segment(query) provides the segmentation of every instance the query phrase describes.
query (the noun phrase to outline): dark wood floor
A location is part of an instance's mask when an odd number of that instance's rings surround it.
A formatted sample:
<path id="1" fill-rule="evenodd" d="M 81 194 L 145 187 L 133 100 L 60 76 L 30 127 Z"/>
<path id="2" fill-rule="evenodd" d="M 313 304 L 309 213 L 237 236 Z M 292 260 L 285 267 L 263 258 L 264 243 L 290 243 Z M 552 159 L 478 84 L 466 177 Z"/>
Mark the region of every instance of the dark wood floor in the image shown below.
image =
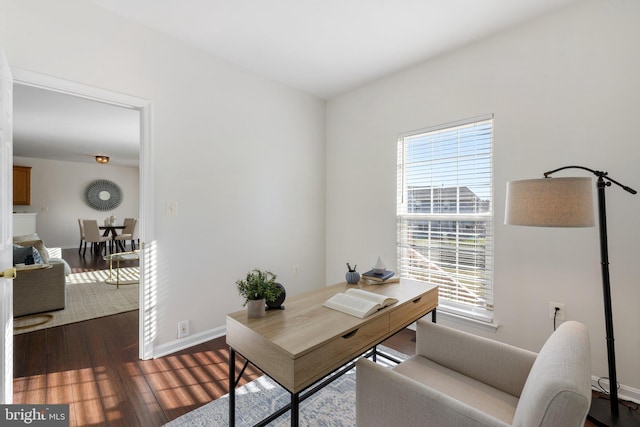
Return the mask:
<path id="1" fill-rule="evenodd" d="M 88 247 L 84 256 L 76 249 L 62 249 L 62 256 L 70 266 L 73 273 L 78 273 L 82 272 L 100 270 L 109 268 L 109 262 L 104 260 L 102 256 L 94 256 L 90 247 Z M 138 265 L 138 261 L 121 261 L 121 266 L 129 266 Z M 125 249 L 130 250 L 129 245 Z"/>
<path id="2" fill-rule="evenodd" d="M 130 312 L 18 335 L 14 338 L 14 403 L 43 404 L 70 403 L 70 426 L 159 426 L 201 406 L 227 393 L 228 381 L 228 351 L 224 336 L 166 357 L 144 361 L 138 359 L 138 310 Z M 109 267 L 98 257 L 78 257 L 77 250 L 64 250 L 63 256 L 76 272 Z M 406 330 L 384 343 L 404 353 L 412 354 L 415 348 L 413 331 Z M 262 374 L 250 365 L 243 377 L 242 385 Z M 238 371 L 243 362 L 238 360 Z"/>

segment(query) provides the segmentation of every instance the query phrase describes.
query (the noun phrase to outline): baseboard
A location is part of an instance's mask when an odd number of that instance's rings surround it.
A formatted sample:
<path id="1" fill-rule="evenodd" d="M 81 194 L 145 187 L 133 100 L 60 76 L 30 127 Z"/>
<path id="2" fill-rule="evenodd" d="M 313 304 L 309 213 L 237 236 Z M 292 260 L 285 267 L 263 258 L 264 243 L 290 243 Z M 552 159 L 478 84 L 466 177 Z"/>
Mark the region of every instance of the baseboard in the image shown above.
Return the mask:
<path id="1" fill-rule="evenodd" d="M 640 389 L 629 387 L 621 384 L 618 390 L 618 395 L 619 399 L 624 400 L 635 402 L 640 404 Z M 596 391 L 602 391 L 603 386 L 608 392 L 609 388 L 609 383 L 608 379 L 601 379 L 601 381 L 599 377 L 592 376 L 592 389 Z"/>
<path id="2" fill-rule="evenodd" d="M 159 358 L 191 347 L 222 336 L 226 335 L 226 327 L 222 326 L 217 328 L 194 334 L 184 338 L 178 339 L 168 343 L 157 346 L 154 346 L 153 354 L 153 358 Z"/>

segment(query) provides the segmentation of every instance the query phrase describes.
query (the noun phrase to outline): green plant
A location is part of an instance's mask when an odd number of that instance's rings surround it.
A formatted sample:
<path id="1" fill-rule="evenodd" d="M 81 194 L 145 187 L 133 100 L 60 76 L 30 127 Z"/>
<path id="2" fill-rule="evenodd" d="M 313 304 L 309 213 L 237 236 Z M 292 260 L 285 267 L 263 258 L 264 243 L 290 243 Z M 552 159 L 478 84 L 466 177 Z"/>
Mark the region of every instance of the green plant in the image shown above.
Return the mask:
<path id="1" fill-rule="evenodd" d="M 274 301 L 279 297 L 282 292 L 281 288 L 276 286 L 276 275 L 268 271 L 263 271 L 256 268 L 247 273 L 246 278 L 237 280 L 236 284 L 240 295 L 246 299 L 243 305 L 246 305 L 249 300 L 257 300 L 264 299 L 269 302 Z"/>

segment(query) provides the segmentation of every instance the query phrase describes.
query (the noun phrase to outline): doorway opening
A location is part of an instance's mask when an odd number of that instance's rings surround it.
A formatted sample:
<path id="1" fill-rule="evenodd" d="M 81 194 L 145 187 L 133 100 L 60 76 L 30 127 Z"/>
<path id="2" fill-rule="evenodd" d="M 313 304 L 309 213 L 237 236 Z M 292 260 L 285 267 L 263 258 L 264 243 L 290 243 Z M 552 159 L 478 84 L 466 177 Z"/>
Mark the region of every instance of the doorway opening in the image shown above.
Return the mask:
<path id="1" fill-rule="evenodd" d="M 155 317 L 154 292 L 155 287 L 154 260 L 154 244 L 146 244 L 154 241 L 153 232 L 152 180 L 153 176 L 151 157 L 151 105 L 148 100 L 70 81 L 26 70 L 12 69 L 14 85 L 24 85 L 95 101 L 110 105 L 138 111 L 139 115 L 139 217 L 140 259 L 139 326 L 139 359 L 149 359 L 153 357 L 152 341 L 155 337 L 155 328 L 153 322 Z"/>

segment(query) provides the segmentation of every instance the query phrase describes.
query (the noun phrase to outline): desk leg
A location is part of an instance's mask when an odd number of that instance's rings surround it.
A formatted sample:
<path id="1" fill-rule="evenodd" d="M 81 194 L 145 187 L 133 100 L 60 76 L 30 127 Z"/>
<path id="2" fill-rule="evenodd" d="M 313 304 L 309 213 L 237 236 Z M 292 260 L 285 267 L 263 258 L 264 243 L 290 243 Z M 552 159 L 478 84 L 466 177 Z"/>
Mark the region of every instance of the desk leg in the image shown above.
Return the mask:
<path id="1" fill-rule="evenodd" d="M 437 315 L 436 310 L 438 309 L 434 308 L 431 313 L 432 317 L 432 323 L 436 323 L 436 313 Z"/>
<path id="2" fill-rule="evenodd" d="M 229 350 L 229 427 L 235 427 L 235 350 L 230 347 Z"/>
<path id="3" fill-rule="evenodd" d="M 299 393 L 291 393 L 291 426 L 294 427 L 298 427 L 299 425 Z"/>

